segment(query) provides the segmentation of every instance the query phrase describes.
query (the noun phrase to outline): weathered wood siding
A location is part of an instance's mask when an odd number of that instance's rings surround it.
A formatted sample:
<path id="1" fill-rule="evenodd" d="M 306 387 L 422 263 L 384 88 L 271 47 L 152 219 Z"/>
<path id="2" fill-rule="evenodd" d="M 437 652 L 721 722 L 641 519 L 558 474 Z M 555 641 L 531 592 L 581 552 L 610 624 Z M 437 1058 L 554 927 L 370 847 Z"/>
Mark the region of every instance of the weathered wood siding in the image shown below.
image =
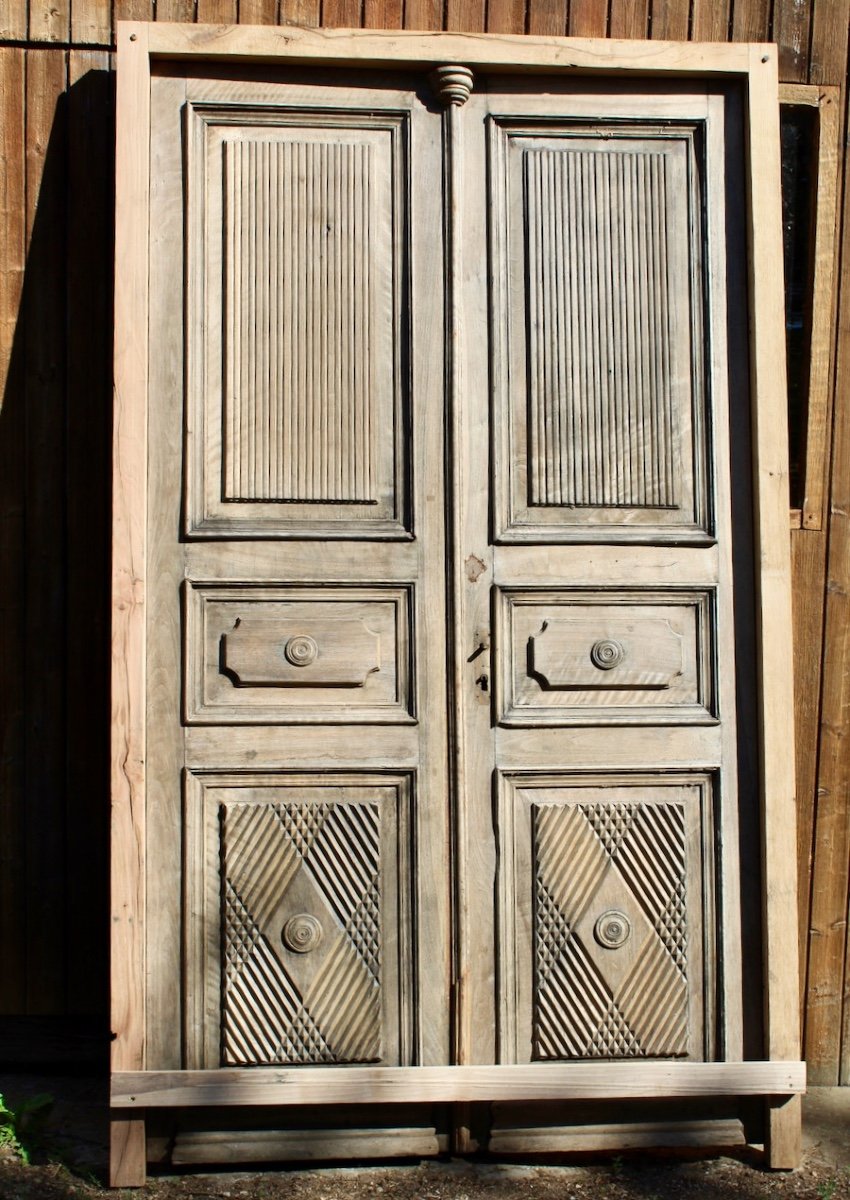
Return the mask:
<path id="1" fill-rule="evenodd" d="M 839 258 L 829 516 L 823 528 L 793 528 L 800 885 L 804 1042 L 812 1082 L 850 1084 L 850 980 L 847 915 L 850 878 L 850 357 L 850 194 L 847 146 L 848 0 L 470 0 L 128 0 L 2 0 L 0 10 L 0 663 L 0 1014 L 82 1015 L 107 1012 L 108 594 L 114 92 L 111 51 L 116 19 L 261 23 L 705 40 L 776 40 L 781 47 L 780 76 L 784 82 L 840 86 Z"/>

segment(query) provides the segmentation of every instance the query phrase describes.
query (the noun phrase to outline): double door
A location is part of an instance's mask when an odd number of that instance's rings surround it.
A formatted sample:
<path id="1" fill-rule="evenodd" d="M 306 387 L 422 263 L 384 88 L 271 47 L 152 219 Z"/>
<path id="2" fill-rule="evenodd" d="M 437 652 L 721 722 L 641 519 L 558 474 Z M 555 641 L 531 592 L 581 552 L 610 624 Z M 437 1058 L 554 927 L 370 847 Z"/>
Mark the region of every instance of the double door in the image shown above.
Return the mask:
<path id="1" fill-rule="evenodd" d="M 156 68 L 151 81 L 151 160 L 147 671 L 147 1066 L 151 1069 L 743 1057 L 740 815 L 755 820 L 749 422 L 738 100 L 722 85 L 472 73 L 451 63 L 435 72 L 209 66 L 201 72 L 178 62 Z"/>

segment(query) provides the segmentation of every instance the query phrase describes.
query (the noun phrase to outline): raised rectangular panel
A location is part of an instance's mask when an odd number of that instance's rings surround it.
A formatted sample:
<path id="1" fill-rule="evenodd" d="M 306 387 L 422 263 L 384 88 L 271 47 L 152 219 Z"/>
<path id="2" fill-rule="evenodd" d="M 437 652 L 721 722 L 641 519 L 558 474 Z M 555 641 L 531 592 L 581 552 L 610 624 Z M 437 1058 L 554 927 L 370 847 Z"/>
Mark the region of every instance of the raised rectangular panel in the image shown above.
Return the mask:
<path id="1" fill-rule="evenodd" d="M 186 691 L 185 714 L 189 724 L 244 723 L 411 723 L 414 719 L 411 589 L 407 587 L 333 586 L 211 585 L 187 584 L 185 614 Z"/>
<path id="2" fill-rule="evenodd" d="M 190 440 L 187 530 L 192 535 L 347 537 L 405 537 L 409 525 L 404 438 L 406 395 L 402 381 L 407 339 L 403 313 L 406 309 L 406 116 L 269 107 L 256 110 L 195 105 L 190 106 L 189 308 L 188 337 Z"/>
<path id="3" fill-rule="evenodd" d="M 704 541 L 711 532 L 705 402 L 702 244 L 700 134 L 695 124 L 657 127 L 628 123 L 594 124 L 493 120 L 490 139 L 494 321 L 493 378 L 506 436 L 495 462 L 499 540 Z"/>
<path id="4" fill-rule="evenodd" d="M 187 774 L 186 781 L 187 892 L 186 907 L 188 1057 L 196 1066 L 231 1066 L 410 1061 L 412 1052 L 411 847 L 411 789 L 408 775 L 349 773 L 337 774 Z"/>
<path id="5" fill-rule="evenodd" d="M 512 775 L 501 779 L 500 819 L 507 849 L 502 858 L 499 883 L 500 996 L 517 996 L 516 1008 L 503 1000 L 502 1051 L 508 1061 L 639 1058 L 711 1058 L 713 1021 L 713 904 L 712 788 L 709 774 L 600 775 Z"/>
<path id="6" fill-rule="evenodd" d="M 495 594 L 497 629 L 497 685 L 496 708 L 501 725 L 622 724 L 713 724 L 718 718 L 715 679 L 715 612 L 713 592 L 669 589 L 640 590 L 500 589 Z"/>

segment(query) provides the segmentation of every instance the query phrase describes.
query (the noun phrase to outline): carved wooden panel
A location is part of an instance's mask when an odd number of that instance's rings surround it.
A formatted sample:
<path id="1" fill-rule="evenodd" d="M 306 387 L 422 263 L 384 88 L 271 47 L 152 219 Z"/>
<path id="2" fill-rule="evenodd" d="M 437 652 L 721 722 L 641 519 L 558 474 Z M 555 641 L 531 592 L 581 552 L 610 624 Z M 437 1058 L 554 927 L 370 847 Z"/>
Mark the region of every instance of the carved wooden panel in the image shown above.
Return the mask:
<path id="1" fill-rule="evenodd" d="M 700 155 L 697 129 L 611 125 L 493 122 L 491 139 L 494 270 L 497 281 L 493 319 L 502 329 L 494 347 L 493 376 L 505 420 L 504 479 L 500 478 L 499 535 L 504 540 L 629 540 L 702 539 L 710 532 L 703 350 L 702 230 L 699 197 Z"/>
<path id="2" fill-rule="evenodd" d="M 411 640 L 411 587 L 331 586 L 203 585 L 187 584 L 185 605 L 186 719 L 191 723 L 402 723 L 414 721 L 413 651 Z"/>
<path id="3" fill-rule="evenodd" d="M 506 1011 L 506 1032 L 520 1060 L 710 1056 L 711 1001 L 705 973 L 711 970 L 712 880 L 710 781 L 707 776 L 512 777 L 504 781 L 502 814 L 510 847 L 502 871 L 501 987 L 509 992 L 514 985 L 519 999 L 516 1018 Z"/>
<path id="4" fill-rule="evenodd" d="M 190 1010 L 199 1027 L 190 1029 L 191 1052 L 207 1066 L 397 1061 L 410 1053 L 409 991 L 411 972 L 409 917 L 410 867 L 410 789 L 406 777 L 350 775 L 189 776 L 187 782 L 187 839 L 193 853 L 187 885 L 187 927 Z"/>
<path id="5" fill-rule="evenodd" d="M 497 682 L 496 709 L 500 722 L 507 725 L 712 723 L 719 718 L 715 684 L 716 620 L 713 592 L 684 590 L 499 589 L 496 594 L 497 636 Z"/>
<path id="6" fill-rule="evenodd" d="M 192 534 L 327 536 L 405 536 L 407 510 L 402 371 L 406 342 L 403 314 L 406 289 L 405 117 L 288 109 L 231 110 L 197 105 L 191 107 L 189 265 L 191 280 L 188 326 L 189 402 L 192 410 L 188 526 Z"/>

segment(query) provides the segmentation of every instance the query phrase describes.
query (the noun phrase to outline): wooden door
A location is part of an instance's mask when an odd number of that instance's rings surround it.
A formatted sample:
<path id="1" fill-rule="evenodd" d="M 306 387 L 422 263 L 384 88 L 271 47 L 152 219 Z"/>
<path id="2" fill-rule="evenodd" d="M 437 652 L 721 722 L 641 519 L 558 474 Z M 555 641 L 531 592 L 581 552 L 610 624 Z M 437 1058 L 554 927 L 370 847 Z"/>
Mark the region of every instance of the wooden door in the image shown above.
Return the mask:
<path id="1" fill-rule="evenodd" d="M 440 130 L 410 78 L 281 75 L 246 70 L 236 79 L 164 71 L 152 79 L 152 315 L 149 458 L 151 579 L 148 619 L 149 1058 L 162 1066 L 198 1068 L 448 1061 L 448 845 L 443 506 L 442 331 L 442 217 L 439 191 L 424 184 L 440 174 Z"/>
<path id="2" fill-rule="evenodd" d="M 477 81 L 456 125 L 459 349 L 454 400 L 457 442 L 466 480 L 456 511 L 458 737 L 462 755 L 460 921 L 463 991 L 458 1052 L 469 1062 L 742 1057 L 739 803 L 752 813 L 756 791 L 753 763 L 738 745 L 750 742 L 752 575 L 743 568 L 733 580 L 733 555 L 747 553 L 750 531 L 744 505 L 749 458 L 746 364 L 739 339 L 742 297 L 738 107 L 733 93 L 684 85 L 629 85 L 490 76 Z M 733 543 L 731 476 L 734 464 L 740 487 Z M 497 1145 L 518 1150 L 523 1140 L 501 1134 Z M 730 443 L 730 403 L 737 414 L 734 456 Z"/>
<path id="3" fill-rule="evenodd" d="M 146 262 L 146 653 L 140 678 L 147 740 L 144 817 L 121 794 L 128 759 L 117 737 L 116 922 L 139 910 L 146 924 L 116 935 L 117 1070 L 127 1072 L 126 1108 L 163 1082 L 156 1104 L 184 1104 L 207 1076 L 213 1100 L 269 1105 L 301 1080 L 332 1107 L 282 1117 L 270 1108 L 250 1138 L 194 1113 L 168 1132 L 183 1162 L 237 1153 L 243 1158 L 411 1153 L 474 1145 L 474 1125 L 495 1150 L 566 1147 L 563 1104 L 534 1117 L 554 1136 L 545 1146 L 514 1103 L 540 1093 L 532 1072 L 500 1074 L 501 1065 L 665 1060 L 687 1066 L 762 1057 L 759 808 L 770 772 L 757 650 L 772 625 L 756 625 L 749 358 L 764 352 L 747 333 L 744 108 L 736 85 L 567 75 L 501 76 L 495 66 L 519 51 L 506 46 L 479 70 L 414 55 L 406 69 L 152 60 Z M 336 1108 L 332 1063 L 361 1072 L 370 1106 L 356 1127 Z M 612 1072 L 584 1095 L 635 1096 L 635 1072 Z M 408 1083 L 422 1103 L 400 1119 L 376 1102 Z M 677 1075 L 684 1093 L 712 1094 L 714 1074 Z M 119 406 L 118 461 L 138 461 Z M 493 1096 L 509 1102 L 458 1114 L 453 1101 Z M 125 996 L 141 997 L 145 1029 L 123 1019 Z M 148 864 L 128 861 L 127 813 Z M 123 867 L 142 890 L 121 908 Z M 740 1086 L 760 1095 L 767 1085 L 744 1069 Z M 137 991 L 120 983 L 130 955 Z M 322 41 L 305 56 L 338 58 Z M 560 1100 L 571 1075 L 547 1083 Z"/>

